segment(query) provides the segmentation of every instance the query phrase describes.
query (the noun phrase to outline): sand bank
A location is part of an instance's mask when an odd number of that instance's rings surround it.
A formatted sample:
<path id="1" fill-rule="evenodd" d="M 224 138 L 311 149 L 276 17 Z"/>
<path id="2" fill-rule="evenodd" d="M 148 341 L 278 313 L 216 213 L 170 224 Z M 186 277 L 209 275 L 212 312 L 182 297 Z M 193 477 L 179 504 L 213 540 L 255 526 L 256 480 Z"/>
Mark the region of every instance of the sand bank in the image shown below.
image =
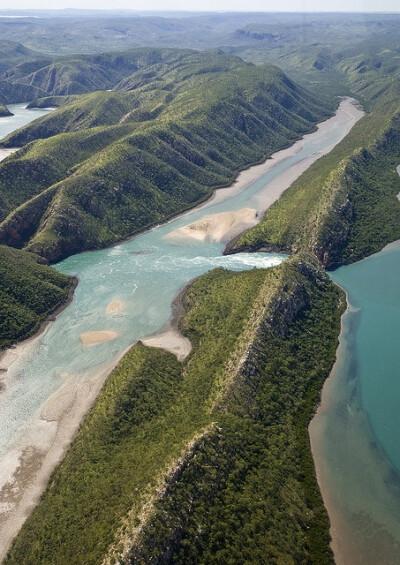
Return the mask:
<path id="1" fill-rule="evenodd" d="M 63 384 L 43 406 L 39 415 L 25 434 L 24 442 L 10 452 L 2 460 L 0 476 L 0 561 L 3 559 L 12 540 L 38 501 L 47 484 L 50 475 L 54 468 L 63 458 L 80 425 L 83 418 L 93 404 L 109 374 L 125 352 L 125 350 L 113 361 L 96 368 L 96 370 L 83 375 L 73 376 L 65 375 Z"/>
<path id="2" fill-rule="evenodd" d="M 119 300 L 112 300 L 108 305 L 106 311 L 107 314 L 113 314 L 121 312 L 123 308 L 123 302 Z"/>
<path id="3" fill-rule="evenodd" d="M 227 241 L 237 235 L 242 231 L 249 228 L 257 223 L 257 211 L 254 209 L 247 208 L 234 212 L 225 212 L 207 216 L 199 220 L 171 232 L 164 237 L 167 239 L 190 239 L 199 241 L 222 242 Z"/>
<path id="4" fill-rule="evenodd" d="M 183 361 L 188 356 L 191 351 L 192 347 L 190 340 L 182 335 L 179 331 L 178 326 L 179 321 L 184 313 L 184 308 L 182 300 L 187 288 L 194 281 L 190 280 L 180 290 L 174 298 L 171 305 L 171 317 L 163 328 L 154 334 L 145 337 L 140 340 L 146 346 L 162 348 L 176 355 L 179 361 Z"/>
<path id="5" fill-rule="evenodd" d="M 205 217 L 198 221 L 173 231 L 165 238 L 178 240 L 196 240 L 218 242 L 227 242 L 256 224 L 262 219 L 262 215 L 293 183 L 297 178 L 322 156 L 330 152 L 337 143 L 333 143 L 322 150 L 318 150 L 294 164 L 267 183 L 264 189 L 259 192 L 252 203 L 257 209 L 248 208 L 235 212 L 226 212 Z M 274 154 L 264 162 L 240 172 L 236 180 L 230 187 L 218 189 L 208 201 L 197 208 L 198 210 L 223 201 L 241 192 L 247 187 L 283 162 L 302 152 L 305 140 L 312 140 L 314 136 L 327 133 L 333 128 L 347 126 L 343 131 L 343 137 L 350 131 L 353 125 L 365 114 L 354 99 L 346 97 L 342 101 L 335 115 L 317 126 L 317 131 L 306 135 L 289 147 Z M 182 217 L 192 212 L 183 213 Z"/>
<path id="6" fill-rule="evenodd" d="M 82 333 L 80 336 L 81 341 L 83 345 L 91 345 L 95 344 L 109 341 L 114 339 L 119 335 L 115 332 L 110 330 L 101 330 L 99 331 L 94 331 Z"/>
<path id="7" fill-rule="evenodd" d="M 174 354 L 175 354 L 179 361 L 183 361 L 189 354 L 192 348 L 191 344 L 189 339 L 183 336 L 177 331 L 173 329 L 168 329 L 158 333 L 151 337 L 143 338 L 140 340 L 144 345 L 152 347 L 161 348 Z"/>
<path id="8" fill-rule="evenodd" d="M 371 430 L 367 416 L 360 406 L 357 390 L 358 385 L 353 376 L 353 361 L 349 352 L 354 346 L 354 326 L 359 309 L 352 305 L 347 297 L 348 307 L 342 318 L 342 324 L 335 364 L 323 387 L 320 406 L 309 427 L 311 446 L 318 481 L 324 503 L 329 515 L 331 526 L 332 547 L 336 565 L 357 565 L 398 564 L 399 548 L 398 516 L 399 512 L 398 489 L 398 478 L 384 451 L 380 448 Z M 386 249 L 399 244 L 393 241 Z M 337 474 L 337 468 L 341 468 L 341 473 Z"/>
<path id="9" fill-rule="evenodd" d="M 353 126 L 364 114 L 357 101 L 349 97 L 343 97 L 341 103 L 334 116 L 319 124 L 314 132 L 307 134 L 287 148 L 277 152 L 260 164 L 252 166 L 240 172 L 232 185 L 216 190 L 211 198 L 195 209 L 199 210 L 223 201 L 241 192 L 259 178 L 280 164 L 303 150 L 305 140 L 311 140 L 318 135 L 326 133 L 338 126 L 345 126 L 342 138 L 351 130 Z M 337 143 L 327 146 L 324 151 L 317 151 L 309 157 L 294 165 L 270 182 L 259 196 L 258 212 L 262 212 L 272 205 L 291 184 L 315 161 L 324 154 L 329 153 Z M 180 217 L 190 214 L 193 210 L 183 213 Z"/>

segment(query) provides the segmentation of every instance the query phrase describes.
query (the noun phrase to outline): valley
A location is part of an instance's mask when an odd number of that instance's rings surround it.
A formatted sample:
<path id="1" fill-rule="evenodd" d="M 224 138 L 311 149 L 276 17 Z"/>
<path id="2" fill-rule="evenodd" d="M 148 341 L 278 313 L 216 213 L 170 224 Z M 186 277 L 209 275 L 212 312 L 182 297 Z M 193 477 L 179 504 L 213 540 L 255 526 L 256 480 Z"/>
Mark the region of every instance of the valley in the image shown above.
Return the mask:
<path id="1" fill-rule="evenodd" d="M 0 23 L 0 103 L 6 105 L 0 152 L 0 257 L 3 348 L 34 334 L 42 324 L 43 333 L 6 351 L 1 360 L 0 416 L 1 490 L 0 521 L 3 563 L 223 563 L 234 562 L 371 564 L 395 562 L 399 542 L 396 433 L 396 343 L 398 328 L 395 309 L 400 209 L 398 76 L 400 47 L 396 30 L 398 14 L 304 15 L 303 28 L 294 14 L 254 15 L 216 14 L 146 17 L 106 22 L 104 14 L 65 14 L 62 19 L 47 11 L 40 17 Z M 75 37 L 55 37 L 75 20 Z M 394 338 L 377 340 L 375 326 Z M 33 112 L 44 114 L 34 122 L 24 118 Z M 110 52 L 99 52 L 106 36 Z"/>

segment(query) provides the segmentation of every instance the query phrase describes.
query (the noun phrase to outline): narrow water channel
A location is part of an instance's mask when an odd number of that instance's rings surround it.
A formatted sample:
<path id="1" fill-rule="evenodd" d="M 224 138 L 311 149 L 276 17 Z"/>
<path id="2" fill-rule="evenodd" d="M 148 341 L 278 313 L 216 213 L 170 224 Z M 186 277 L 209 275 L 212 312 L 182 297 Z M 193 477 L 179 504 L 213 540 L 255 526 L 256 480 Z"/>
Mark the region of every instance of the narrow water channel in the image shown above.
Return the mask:
<path id="1" fill-rule="evenodd" d="M 93 384 L 98 374 L 109 370 L 126 349 L 138 339 L 159 330 L 169 319 L 173 296 L 189 280 L 219 266 L 235 270 L 272 266 L 284 260 L 284 255 L 259 253 L 222 256 L 224 244 L 219 242 L 171 239 L 165 237 L 174 230 L 212 214 L 249 208 L 261 211 L 272 193 L 272 187 L 295 179 L 313 161 L 328 151 L 345 136 L 362 113 L 347 101 L 342 102 L 338 114 L 342 119 L 331 118 L 316 131 L 295 144 L 284 159 L 279 160 L 268 170 L 241 190 L 219 191 L 215 199 L 185 215 L 128 241 L 103 250 L 75 255 L 56 265 L 58 271 L 78 276 L 79 282 L 73 301 L 40 336 L 18 347 L 3 379 L 4 387 L 0 397 L 0 539 L 6 540 L 0 546 L 0 556 L 26 515 L 26 510 L 37 498 L 52 467 L 62 455 L 75 427 L 60 435 L 58 427 L 62 419 L 74 405 L 79 393 L 91 397 L 97 389 Z M 40 467 L 48 458 L 47 451 L 58 445 L 57 455 L 48 461 L 46 469 L 37 472 L 37 484 L 31 496 L 19 494 L 32 479 L 28 474 L 24 480 L 23 464 Z M 107 342 L 84 345 L 82 335 L 103 331 L 114 338 Z M 10 484 L 19 495 L 2 499 L 2 493 L 10 490 Z M 83 383 L 86 388 L 81 390 L 68 388 L 71 383 Z M 4 135 L 0 120 L 0 138 Z M 17 482 L 22 475 L 25 484 Z"/>

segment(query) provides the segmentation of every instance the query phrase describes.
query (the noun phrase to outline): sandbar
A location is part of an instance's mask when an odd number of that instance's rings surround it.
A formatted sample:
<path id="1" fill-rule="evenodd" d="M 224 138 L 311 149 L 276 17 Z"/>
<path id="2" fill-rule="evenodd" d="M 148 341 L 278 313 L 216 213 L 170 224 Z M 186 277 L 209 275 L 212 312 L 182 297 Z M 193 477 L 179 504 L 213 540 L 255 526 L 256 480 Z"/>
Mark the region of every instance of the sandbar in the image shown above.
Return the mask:
<path id="1" fill-rule="evenodd" d="M 177 331 L 173 329 L 169 329 L 152 336 L 154 337 L 143 338 L 140 340 L 144 345 L 152 347 L 161 348 L 174 354 L 175 354 L 179 361 L 183 361 L 189 354 L 192 348 L 190 340 L 182 335 Z"/>
<path id="2" fill-rule="evenodd" d="M 200 241 L 220 242 L 227 241 L 245 229 L 255 225 L 257 222 L 257 213 L 256 209 L 246 208 L 238 211 L 224 212 L 208 216 L 171 232 L 164 237 L 167 239 L 190 239 Z"/>
<path id="3" fill-rule="evenodd" d="M 106 342 L 114 339 L 119 335 L 115 332 L 110 330 L 101 330 L 95 331 L 87 332 L 80 334 L 80 338 L 83 345 L 91 345 Z"/>
<path id="4" fill-rule="evenodd" d="M 123 302 L 119 300 L 112 300 L 108 305 L 106 311 L 107 314 L 111 314 L 120 312 L 123 308 Z"/>
<path id="5" fill-rule="evenodd" d="M 0 474 L 0 563 L 5 556 L 11 542 L 37 503 L 46 486 L 54 467 L 62 460 L 84 417 L 95 401 L 110 372 L 126 352 L 125 349 L 115 359 L 82 375 L 65 375 L 61 387 L 46 401 L 37 417 L 31 424 L 22 441 L 2 458 Z"/>
<path id="6" fill-rule="evenodd" d="M 343 97 L 335 115 L 325 121 L 318 124 L 315 131 L 305 135 L 288 147 L 276 152 L 260 164 L 251 166 L 240 172 L 233 183 L 229 186 L 216 189 L 211 197 L 194 209 L 199 210 L 224 201 L 241 192 L 259 178 L 282 163 L 303 150 L 305 140 L 313 140 L 313 138 L 330 131 L 337 126 L 347 126 L 343 131 L 342 138 L 328 146 L 322 151 L 317 151 L 309 157 L 292 166 L 286 171 L 280 174 L 271 182 L 267 184 L 265 190 L 258 194 L 259 202 L 258 211 L 262 212 L 269 208 L 297 178 L 315 161 L 322 156 L 330 152 L 337 143 L 348 134 L 354 125 L 364 114 L 356 99 L 349 97 Z M 193 212 L 194 208 L 174 218 L 183 217 Z"/>
<path id="7" fill-rule="evenodd" d="M 278 151 L 261 164 L 253 166 L 239 173 L 234 183 L 229 187 L 218 189 L 208 201 L 195 209 L 199 210 L 223 201 L 241 192 L 251 184 L 283 162 L 302 152 L 305 140 L 312 140 L 315 136 L 327 133 L 337 126 L 347 126 L 343 131 L 341 139 L 327 146 L 322 150 L 317 150 L 295 163 L 286 170 L 276 175 L 273 179 L 266 183 L 265 188 L 258 193 L 251 202 L 256 208 L 246 208 L 237 212 L 227 212 L 208 216 L 198 221 L 173 231 L 165 236 L 166 239 L 183 240 L 195 240 L 217 242 L 227 242 L 260 221 L 262 216 L 275 201 L 318 159 L 331 151 L 336 144 L 350 131 L 353 126 L 364 114 L 355 99 L 344 97 L 334 116 L 319 124 L 316 131 L 305 135 L 288 148 Z M 246 216 L 249 210 L 257 212 L 252 219 L 247 217 L 249 221 L 246 226 Z M 183 217 L 194 210 L 190 210 L 180 216 Z M 229 229 L 229 221 L 233 222 L 232 229 Z"/>

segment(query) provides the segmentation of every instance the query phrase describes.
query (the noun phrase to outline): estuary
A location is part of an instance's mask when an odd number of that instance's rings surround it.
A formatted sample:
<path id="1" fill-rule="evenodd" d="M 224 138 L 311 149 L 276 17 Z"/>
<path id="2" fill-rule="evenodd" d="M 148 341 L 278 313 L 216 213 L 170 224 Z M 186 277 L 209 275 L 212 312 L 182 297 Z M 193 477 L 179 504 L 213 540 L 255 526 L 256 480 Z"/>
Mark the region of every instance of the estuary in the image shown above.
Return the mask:
<path id="1" fill-rule="evenodd" d="M 95 399 L 108 374 L 129 347 L 140 338 L 154 334 L 168 322 L 173 298 L 182 286 L 192 279 L 215 267 L 239 270 L 276 265 L 284 259 L 284 255 L 259 253 L 222 256 L 224 237 L 181 237 L 177 231 L 219 214 L 241 212 L 240 218 L 253 218 L 270 206 L 291 183 L 319 157 L 333 148 L 348 132 L 363 113 L 349 99 L 344 99 L 335 117 L 320 125 L 317 131 L 306 136 L 289 148 L 279 152 L 265 163 L 243 172 L 229 189 L 219 189 L 213 199 L 189 212 L 130 240 L 107 249 L 72 256 L 55 266 L 60 272 L 74 275 L 80 279 L 72 303 L 38 336 L 6 352 L 1 361 L 3 387 L 0 398 L 0 557 L 4 554 L 10 542 L 40 495 L 55 464 L 61 459 L 81 420 Z M 241 224 L 227 222 L 236 230 Z M 225 236 L 233 236 L 227 229 Z M 244 209 L 255 213 L 244 214 Z M 16 121 L 16 128 L 23 124 Z"/>

